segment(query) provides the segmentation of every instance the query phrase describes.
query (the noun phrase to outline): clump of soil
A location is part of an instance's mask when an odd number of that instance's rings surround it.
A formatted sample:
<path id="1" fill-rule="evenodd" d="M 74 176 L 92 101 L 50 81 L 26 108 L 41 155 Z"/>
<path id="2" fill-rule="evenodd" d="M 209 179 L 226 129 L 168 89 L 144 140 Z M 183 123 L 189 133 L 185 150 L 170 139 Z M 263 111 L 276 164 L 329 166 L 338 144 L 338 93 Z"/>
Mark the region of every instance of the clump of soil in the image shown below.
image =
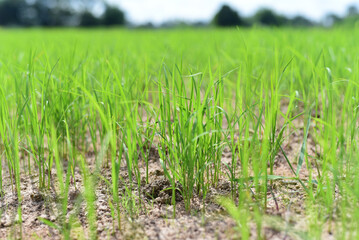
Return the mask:
<path id="1" fill-rule="evenodd" d="M 167 179 L 163 176 L 162 176 L 146 185 L 145 184 L 144 191 L 145 197 L 148 199 L 152 199 L 155 203 L 170 204 L 171 204 L 172 198 L 172 186 L 169 180 Z M 179 183 L 177 183 L 175 187 L 175 198 L 176 202 L 182 201 L 184 199 L 183 198 L 180 191 L 181 187 Z"/>

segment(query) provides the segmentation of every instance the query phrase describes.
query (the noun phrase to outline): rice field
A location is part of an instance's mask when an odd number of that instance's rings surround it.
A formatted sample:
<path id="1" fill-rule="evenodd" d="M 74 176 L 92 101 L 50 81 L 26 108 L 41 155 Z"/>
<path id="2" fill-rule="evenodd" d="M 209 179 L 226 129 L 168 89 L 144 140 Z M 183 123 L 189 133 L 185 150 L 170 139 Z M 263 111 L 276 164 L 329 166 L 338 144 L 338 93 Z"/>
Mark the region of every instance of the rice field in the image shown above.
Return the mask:
<path id="1" fill-rule="evenodd" d="M 254 28 L 250 29 L 212 29 L 140 30 L 110 29 L 81 30 L 77 29 L 19 30 L 0 29 L 0 238 L 5 239 L 357 239 L 359 223 L 359 157 L 358 153 L 359 109 L 359 31 L 351 29 L 284 29 Z"/>

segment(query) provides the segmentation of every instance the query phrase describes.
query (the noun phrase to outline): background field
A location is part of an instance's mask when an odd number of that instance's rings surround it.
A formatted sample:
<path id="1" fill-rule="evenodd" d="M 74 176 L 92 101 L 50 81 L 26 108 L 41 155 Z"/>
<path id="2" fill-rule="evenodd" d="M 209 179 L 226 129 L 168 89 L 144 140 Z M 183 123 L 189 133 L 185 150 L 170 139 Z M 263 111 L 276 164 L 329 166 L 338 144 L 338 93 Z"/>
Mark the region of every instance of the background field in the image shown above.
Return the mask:
<path id="1" fill-rule="evenodd" d="M 0 238 L 7 238 L 132 238 L 166 239 L 170 238 L 237 239 L 356 239 L 359 220 L 358 134 L 359 90 L 358 32 L 351 29 L 253 29 L 147 30 L 4 30 L 0 30 L 0 133 L 1 179 Z"/>

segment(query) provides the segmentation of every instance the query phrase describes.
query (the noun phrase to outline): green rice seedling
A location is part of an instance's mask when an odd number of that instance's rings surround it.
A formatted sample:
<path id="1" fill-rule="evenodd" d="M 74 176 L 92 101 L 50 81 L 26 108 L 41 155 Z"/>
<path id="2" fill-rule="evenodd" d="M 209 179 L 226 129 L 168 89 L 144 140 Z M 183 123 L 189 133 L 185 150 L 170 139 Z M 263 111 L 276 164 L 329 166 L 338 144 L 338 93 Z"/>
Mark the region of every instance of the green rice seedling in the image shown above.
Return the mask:
<path id="1" fill-rule="evenodd" d="M 132 218 L 136 207 L 135 198 L 133 194 L 133 178 L 134 178 L 141 194 L 141 177 L 139 169 L 139 160 L 138 147 L 143 144 L 137 144 L 138 136 L 138 131 L 137 127 L 138 125 L 139 101 L 132 101 L 132 93 L 131 89 L 126 89 L 123 87 L 118 74 L 109 62 L 108 65 L 118 86 L 120 99 L 120 106 L 117 115 L 122 117 L 116 121 L 116 118 L 112 117 L 112 133 L 115 129 L 119 129 L 119 135 L 121 138 L 119 145 L 118 163 L 115 163 L 115 159 L 112 160 L 112 165 L 117 167 L 116 173 L 113 177 L 117 182 L 119 178 L 119 168 L 121 163 L 122 155 L 124 155 L 127 167 L 129 179 L 129 185 L 126 189 L 130 201 L 128 210 Z M 113 158 L 117 157 L 115 148 L 117 145 L 116 136 L 114 136 L 111 146 L 113 150 Z M 118 190 L 114 196 L 114 197 L 119 203 L 118 194 Z M 118 182 L 112 187 L 118 189 L 118 188 Z"/>
<path id="2" fill-rule="evenodd" d="M 2 105 L 1 110 L 1 115 L 0 134 L 5 151 L 5 156 L 7 160 L 10 176 L 11 182 L 11 186 L 13 189 L 13 183 L 15 186 L 15 191 L 17 195 L 17 204 L 18 202 L 16 221 L 19 225 L 19 236 L 15 236 L 22 238 L 22 210 L 21 206 L 22 202 L 22 197 L 20 185 L 20 169 L 19 146 L 19 135 L 17 125 L 17 117 L 11 118 L 7 110 L 7 104 L 4 93 L 0 87 L 0 96 Z"/>
<path id="3" fill-rule="evenodd" d="M 137 136 L 138 140 L 136 141 L 140 144 L 139 147 L 140 151 L 143 157 L 143 159 L 146 165 L 145 182 L 148 183 L 149 181 L 149 159 L 151 152 L 151 148 L 154 141 L 154 138 L 156 133 L 155 124 L 151 123 L 151 118 L 149 118 L 146 122 L 140 121 L 141 122 L 139 127 Z M 148 116 L 150 116 L 151 112 L 146 111 Z"/>
<path id="4" fill-rule="evenodd" d="M 95 112 L 97 112 L 100 116 L 103 128 L 107 131 L 109 135 L 110 151 L 110 156 L 112 169 L 111 173 L 112 179 L 112 187 L 111 185 L 112 193 L 112 197 L 114 198 L 114 202 L 116 208 L 119 228 L 121 228 L 121 216 L 119 210 L 120 207 L 119 202 L 118 194 L 119 172 L 119 167 L 122 154 L 122 150 L 119 156 L 117 156 L 117 149 L 116 138 L 117 136 L 113 130 L 112 130 L 114 126 L 111 117 L 108 120 L 108 117 L 102 109 L 101 107 L 94 97 L 82 86 L 80 87 L 84 93 L 88 98 Z M 102 164 L 102 161 L 96 161 L 96 168 L 100 168 Z M 105 152 L 102 152 L 101 157 L 104 157 Z M 119 158 L 118 160 L 115 158 Z"/>
<path id="5" fill-rule="evenodd" d="M 2 173 L 3 169 L 2 164 L 4 154 L 5 154 L 4 150 L 1 149 L 0 162 L 0 180 L 1 178 L 0 183 L 0 197 L 3 197 L 4 196 L 3 187 Z M 2 146 L 1 147 L 2 149 Z"/>
<path id="6" fill-rule="evenodd" d="M 44 144 L 44 140 L 46 128 L 46 120 L 44 111 L 47 110 L 43 107 L 39 108 L 38 104 L 38 100 L 42 101 L 41 102 L 40 106 L 45 106 L 45 101 L 44 94 L 45 88 L 39 89 L 39 91 L 35 85 L 36 80 L 34 74 L 34 58 L 35 53 L 30 52 L 29 56 L 28 79 L 27 83 L 28 85 L 29 96 L 30 100 L 28 102 L 27 109 L 28 115 L 28 119 L 30 119 L 30 138 L 28 142 L 31 146 L 32 154 L 36 159 L 35 160 L 37 163 L 38 168 L 39 184 L 39 188 L 45 188 L 46 172 L 45 153 Z M 41 95 L 40 100 L 38 95 Z"/>
<path id="7" fill-rule="evenodd" d="M 61 233 L 65 239 L 70 239 L 71 225 L 66 218 L 67 214 L 68 202 L 68 195 L 70 182 L 71 170 L 71 162 L 70 162 L 64 178 L 64 170 L 59 156 L 58 145 L 58 139 L 54 125 L 51 125 L 50 133 L 48 133 L 48 139 L 51 139 L 51 146 L 52 152 L 50 156 L 54 158 L 55 162 L 58 184 L 60 193 L 59 196 L 60 205 L 61 205 L 59 213 L 60 213 L 59 220 L 59 225 L 57 228 Z M 50 222 L 45 220 L 45 224 Z M 51 223 L 51 226 L 55 226 L 55 225 Z"/>
<path id="8" fill-rule="evenodd" d="M 174 205 L 176 189 L 180 191 L 184 197 L 187 210 L 190 208 L 190 201 L 194 192 L 205 194 L 209 184 L 215 184 L 218 180 L 218 161 L 220 160 L 222 144 L 222 120 L 224 115 L 221 106 L 221 77 L 219 74 L 219 80 L 215 82 L 214 77 L 210 75 L 207 87 L 202 93 L 203 74 L 198 81 L 192 76 L 189 93 L 186 89 L 186 85 L 180 72 L 176 73 L 175 69 L 171 73 L 164 67 L 164 82 L 158 82 L 160 112 L 159 117 L 159 126 L 161 138 L 161 143 L 159 147 L 159 151 L 163 167 L 167 176 L 171 180 L 172 186 L 172 202 Z M 210 96 L 212 90 L 217 95 Z M 181 186 L 176 186 L 177 180 Z"/>
<path id="9" fill-rule="evenodd" d="M 95 178 L 93 174 L 92 176 L 85 162 L 85 161 L 82 157 L 81 159 L 81 166 L 84 184 L 85 188 L 84 193 L 84 198 L 86 202 L 87 208 L 87 212 L 88 214 L 87 219 L 90 226 L 89 228 L 90 230 L 90 239 L 97 239 L 97 226 L 96 222 L 97 220 L 95 203 L 96 199 L 95 193 L 94 188 L 95 190 Z"/>
<path id="10" fill-rule="evenodd" d="M 236 222 L 236 225 L 240 234 L 240 238 L 243 239 L 250 239 L 251 233 L 251 226 L 250 226 L 252 215 L 248 208 L 248 193 L 245 191 L 243 191 L 239 193 L 239 201 L 237 206 L 232 200 L 224 198 L 220 199 L 219 198 L 219 202 Z M 260 233 L 257 238 L 260 239 L 261 237 Z M 261 231 L 260 227 L 259 226 L 259 231 Z"/>
<path id="11" fill-rule="evenodd" d="M 2 161 L 3 163 L 3 158 L 6 152 L 5 149 L 5 144 L 4 140 L 5 134 L 4 136 L 5 130 L 5 125 L 3 124 L 5 121 L 4 117 L 6 113 L 6 109 L 4 112 L 5 104 L 5 97 L 2 88 L 0 88 L 1 98 L 1 119 L 0 123 L 1 131 L 0 129 L 1 137 L 1 143 L 0 141 L 1 150 L 0 169 L 1 180 L 0 181 L 0 186 L 1 198 L 3 195 L 3 168 Z"/>
<path id="12" fill-rule="evenodd" d="M 11 159 L 11 151 L 8 138 L 7 131 L 9 126 L 8 125 L 8 111 L 7 107 L 6 98 L 2 89 L 3 88 L 0 88 L 1 98 L 1 119 L 0 123 L 1 125 L 1 129 L 0 127 L 1 133 L 2 145 L 4 149 L 5 156 L 7 157 L 8 166 L 10 174 L 11 184 L 13 187 L 13 179 L 14 175 L 13 170 L 13 166 Z"/>

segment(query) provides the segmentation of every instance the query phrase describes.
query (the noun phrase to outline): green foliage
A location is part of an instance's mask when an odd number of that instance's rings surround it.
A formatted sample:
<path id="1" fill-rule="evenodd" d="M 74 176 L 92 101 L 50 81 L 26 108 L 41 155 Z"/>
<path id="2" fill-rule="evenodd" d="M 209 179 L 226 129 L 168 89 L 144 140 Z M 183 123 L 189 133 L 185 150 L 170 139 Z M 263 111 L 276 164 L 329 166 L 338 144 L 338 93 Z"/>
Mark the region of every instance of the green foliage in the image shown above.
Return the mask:
<path id="1" fill-rule="evenodd" d="M 264 26 L 282 26 L 288 24 L 289 20 L 285 17 L 276 13 L 272 10 L 267 8 L 263 8 L 263 9 L 258 10 L 253 17 L 255 23 L 257 23 Z"/>
<path id="2" fill-rule="evenodd" d="M 104 13 L 103 12 L 102 20 L 103 18 L 103 23 L 105 26 L 109 26 L 124 25 L 125 23 L 125 15 L 123 11 L 122 11 L 116 7 L 111 6 L 107 6 Z"/>
<path id="3" fill-rule="evenodd" d="M 218 26 L 223 27 L 240 26 L 245 24 L 243 20 L 236 11 L 231 8 L 231 7 L 227 5 L 223 5 L 216 15 L 215 16 L 213 20 L 212 20 L 214 24 Z"/>
<path id="4" fill-rule="evenodd" d="M 100 25 L 100 19 L 93 15 L 91 12 L 85 11 L 85 12 L 81 14 L 80 21 L 80 26 L 87 27 L 92 27 Z"/>
<path id="5" fill-rule="evenodd" d="M 16 0 L 4 0 L 0 2 L 0 25 L 3 26 L 15 27 L 20 26 L 28 27 L 37 26 L 47 27 L 62 26 L 71 26 L 94 27 L 100 25 L 111 26 L 124 25 L 126 21 L 124 12 L 115 6 L 111 6 L 104 2 L 96 0 L 88 1 L 61 1 L 53 0 L 49 1 L 39 0 L 32 1 Z M 93 12 L 95 3 L 103 5 L 104 13 L 100 16 L 95 16 Z"/>

